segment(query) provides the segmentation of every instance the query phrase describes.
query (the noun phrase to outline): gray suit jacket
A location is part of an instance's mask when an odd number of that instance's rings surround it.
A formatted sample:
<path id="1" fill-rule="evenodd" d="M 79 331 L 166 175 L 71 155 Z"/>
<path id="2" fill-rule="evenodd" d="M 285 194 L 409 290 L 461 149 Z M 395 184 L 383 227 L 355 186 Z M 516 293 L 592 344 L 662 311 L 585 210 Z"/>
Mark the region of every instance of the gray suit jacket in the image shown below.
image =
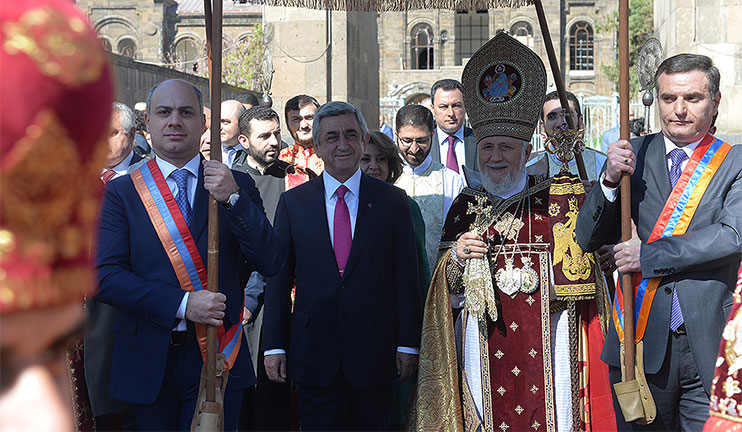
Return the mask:
<path id="1" fill-rule="evenodd" d="M 464 126 L 464 140 L 465 158 L 464 165 L 470 169 L 478 172 L 477 151 L 477 142 L 472 129 Z M 437 127 L 434 136 L 430 153 L 434 161 L 437 162 L 442 163 L 445 167 L 445 160 L 441 162 L 441 154 L 438 135 L 437 134 Z"/>
<path id="2" fill-rule="evenodd" d="M 683 314 L 693 356 L 706 392 L 710 391 L 721 334 L 732 305 L 732 296 L 742 253 L 742 146 L 734 146 L 710 183 L 685 234 L 659 239 L 649 244 L 643 243 L 641 247 L 641 268 L 644 277 L 663 276 L 654 298 L 644 339 L 644 366 L 646 374 L 656 374 L 663 364 L 668 342 L 672 292 L 676 288 Z M 660 133 L 631 140 L 637 158 L 636 169 L 631 178 L 632 218 L 637 227 L 639 236 L 644 242 L 649 236 L 671 191 L 664 142 Z M 601 188 L 597 185 L 587 197 L 578 216 L 576 231 L 577 242 L 587 251 L 594 251 L 604 244 L 616 242 L 620 234 L 620 196 L 612 203 L 605 198 Z M 619 342 L 612 319 L 601 358 L 611 366 L 619 366 Z"/>

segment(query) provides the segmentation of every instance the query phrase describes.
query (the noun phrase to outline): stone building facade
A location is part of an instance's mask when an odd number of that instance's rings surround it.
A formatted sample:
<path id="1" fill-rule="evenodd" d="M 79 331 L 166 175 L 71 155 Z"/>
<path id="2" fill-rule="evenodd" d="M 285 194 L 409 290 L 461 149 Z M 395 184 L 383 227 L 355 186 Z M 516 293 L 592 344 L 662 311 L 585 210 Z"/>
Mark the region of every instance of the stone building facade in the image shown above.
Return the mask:
<path id="1" fill-rule="evenodd" d="M 460 79 L 464 66 L 473 53 L 502 28 L 538 53 L 544 62 L 549 76 L 549 91 L 555 89 L 543 39 L 534 6 L 514 9 L 495 9 L 465 12 L 442 10 L 421 10 L 378 14 L 378 28 L 380 55 L 380 105 L 389 125 L 397 108 L 408 103 L 417 103 L 428 97 L 431 86 L 437 79 L 448 78 Z M 599 32 L 597 27 L 617 10 L 617 2 L 607 0 L 544 0 L 543 4 L 556 54 L 567 89 L 573 93 L 588 96 L 609 96 L 615 91 L 613 83 L 606 79 L 599 66 L 612 64 L 616 55 L 617 35 L 613 32 Z"/>
<path id="2" fill-rule="evenodd" d="M 711 57 L 721 74 L 720 90 L 722 94 L 717 121 L 718 135 L 731 144 L 742 144 L 742 66 L 742 31 L 736 27 L 736 18 L 742 16 L 742 0 L 667 0 L 654 2 L 654 18 L 655 36 L 661 41 L 666 57 L 681 53 L 690 53 L 701 54 Z"/>

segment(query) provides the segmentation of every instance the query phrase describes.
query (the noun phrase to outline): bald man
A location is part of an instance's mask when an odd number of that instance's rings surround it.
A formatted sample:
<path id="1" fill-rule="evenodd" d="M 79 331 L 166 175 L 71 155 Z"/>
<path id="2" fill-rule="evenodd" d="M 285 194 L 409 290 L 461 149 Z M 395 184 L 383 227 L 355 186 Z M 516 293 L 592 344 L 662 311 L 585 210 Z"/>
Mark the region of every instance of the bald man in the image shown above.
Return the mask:
<path id="1" fill-rule="evenodd" d="M 240 144 L 238 139 L 239 135 L 239 117 L 245 113 L 246 109 L 241 102 L 234 100 L 228 100 L 221 103 L 220 135 L 222 143 L 222 162 L 226 165 L 231 168 L 236 156 L 237 151 L 243 148 Z"/>

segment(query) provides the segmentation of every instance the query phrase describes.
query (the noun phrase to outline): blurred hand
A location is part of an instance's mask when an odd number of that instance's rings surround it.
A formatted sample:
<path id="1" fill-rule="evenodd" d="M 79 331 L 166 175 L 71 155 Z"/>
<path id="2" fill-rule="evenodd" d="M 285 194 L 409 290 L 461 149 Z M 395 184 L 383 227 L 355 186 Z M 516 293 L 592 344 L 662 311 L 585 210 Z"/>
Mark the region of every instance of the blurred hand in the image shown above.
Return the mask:
<path id="1" fill-rule="evenodd" d="M 597 181 L 593 180 L 583 180 L 581 181 L 585 189 L 585 193 L 588 194 L 589 194 L 595 184 L 597 184 Z"/>
<path id="2" fill-rule="evenodd" d="M 247 324 L 251 321 L 252 315 L 252 314 L 248 308 L 244 307 L 243 308 L 243 317 L 242 324 L 243 326 Z"/>
<path id="3" fill-rule="evenodd" d="M 417 370 L 418 366 L 418 355 L 396 352 L 396 361 L 398 380 L 400 381 L 404 381 L 412 377 Z"/>
<path id="4" fill-rule="evenodd" d="M 287 379 L 287 360 L 285 354 L 275 354 L 271 355 L 268 355 L 263 358 L 267 376 L 272 382 L 285 383 Z"/>

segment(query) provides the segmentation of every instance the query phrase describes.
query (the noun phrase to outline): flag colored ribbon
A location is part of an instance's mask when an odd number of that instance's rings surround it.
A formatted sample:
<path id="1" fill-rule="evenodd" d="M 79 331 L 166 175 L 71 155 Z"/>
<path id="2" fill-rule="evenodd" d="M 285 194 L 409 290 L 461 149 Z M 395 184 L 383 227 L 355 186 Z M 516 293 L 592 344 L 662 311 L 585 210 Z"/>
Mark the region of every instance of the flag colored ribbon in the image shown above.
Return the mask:
<path id="1" fill-rule="evenodd" d="M 172 265 L 182 290 L 190 292 L 206 289 L 207 285 L 206 269 L 195 242 L 179 208 L 155 160 L 152 159 L 131 174 L 132 181 L 143 203 L 158 236 Z M 240 320 L 227 329 L 222 325 L 217 328 L 218 351 L 226 356 L 224 370 L 230 370 L 241 346 L 242 316 Z M 206 326 L 199 323 L 194 323 L 199 344 L 204 362 L 206 355 Z"/>
<path id="2" fill-rule="evenodd" d="M 681 176 L 671 193 L 646 243 L 650 243 L 660 238 L 685 234 L 702 198 L 711 180 L 731 148 L 729 144 L 715 138 L 712 134 L 707 134 L 694 151 Z M 662 277 L 642 278 L 638 272 L 633 279 L 635 297 L 634 304 L 635 342 L 641 341 L 645 332 L 653 300 Z M 624 331 L 623 298 L 621 286 L 616 288 L 613 311 L 613 318 L 620 341 L 624 344 Z"/>

